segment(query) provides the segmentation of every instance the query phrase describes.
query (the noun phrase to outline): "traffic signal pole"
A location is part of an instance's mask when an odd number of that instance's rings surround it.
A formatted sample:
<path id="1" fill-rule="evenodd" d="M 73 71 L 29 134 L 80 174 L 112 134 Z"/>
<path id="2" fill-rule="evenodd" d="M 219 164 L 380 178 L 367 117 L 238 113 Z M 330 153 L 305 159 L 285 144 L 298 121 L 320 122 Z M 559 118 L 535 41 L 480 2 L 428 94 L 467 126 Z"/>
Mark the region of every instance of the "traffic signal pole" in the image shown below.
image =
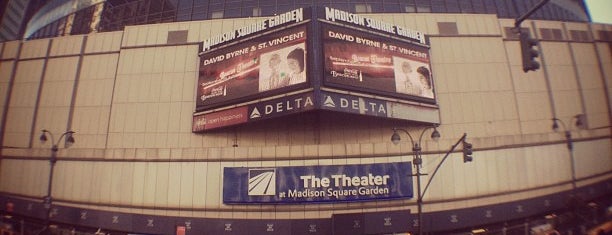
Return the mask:
<path id="1" fill-rule="evenodd" d="M 535 47 L 537 46 L 538 42 L 536 39 L 531 38 L 529 31 L 524 31 L 520 29 L 520 24 L 527 18 L 549 1 L 550 0 L 541 0 L 541 1 L 524 14 L 518 17 L 515 22 L 514 32 L 518 33 L 520 42 L 521 52 L 523 71 L 526 72 L 531 71 L 535 71 L 540 68 L 540 64 L 535 60 L 539 53 Z"/>
<path id="2" fill-rule="evenodd" d="M 529 10 L 529 11 L 522 15 L 517 18 L 516 19 L 515 24 L 515 28 L 520 29 L 520 25 L 522 22 L 545 4 L 551 0 L 541 0 L 541 1 Z"/>
<path id="3" fill-rule="evenodd" d="M 447 158 L 455 149 L 459 144 L 466 143 L 467 134 L 465 132 L 462 137 L 453 145 L 452 146 L 450 150 L 446 152 L 445 156 L 443 158 L 438 164 L 433 172 L 429 178 L 427 183 L 422 192 L 421 193 L 421 197 L 423 197 L 430 185 L 434 177 L 440 168 Z M 469 163 L 470 162 L 472 161 L 472 157 L 471 154 L 473 153 L 470 153 Z M 471 146 L 469 151 L 472 152 L 472 144 L 467 143 Z M 464 157 L 464 163 L 467 162 L 465 156 Z M 464 151 L 462 150 L 462 152 L 466 152 Z"/>

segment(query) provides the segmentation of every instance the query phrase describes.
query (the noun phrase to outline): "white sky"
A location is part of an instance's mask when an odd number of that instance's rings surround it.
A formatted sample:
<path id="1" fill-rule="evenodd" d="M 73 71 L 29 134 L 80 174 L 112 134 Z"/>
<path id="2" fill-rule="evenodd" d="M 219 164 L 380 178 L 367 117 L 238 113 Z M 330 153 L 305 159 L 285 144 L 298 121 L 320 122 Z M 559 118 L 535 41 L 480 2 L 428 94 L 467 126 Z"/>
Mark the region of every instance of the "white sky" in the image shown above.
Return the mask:
<path id="1" fill-rule="evenodd" d="M 602 23 L 612 24 L 612 0 L 585 0 L 587 7 L 588 8 L 593 22 Z"/>

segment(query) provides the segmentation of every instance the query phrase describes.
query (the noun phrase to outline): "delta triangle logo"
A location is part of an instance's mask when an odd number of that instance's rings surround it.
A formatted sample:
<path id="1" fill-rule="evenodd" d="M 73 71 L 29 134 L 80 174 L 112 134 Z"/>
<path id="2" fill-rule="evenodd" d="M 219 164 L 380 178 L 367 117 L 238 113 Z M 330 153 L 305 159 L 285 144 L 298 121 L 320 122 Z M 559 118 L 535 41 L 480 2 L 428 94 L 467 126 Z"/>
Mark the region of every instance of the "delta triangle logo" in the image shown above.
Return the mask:
<path id="1" fill-rule="evenodd" d="M 328 107 L 330 107 L 335 108 L 336 106 L 334 102 L 331 97 L 332 96 L 326 95 L 326 97 L 324 101 L 323 106 Z"/>
<path id="2" fill-rule="evenodd" d="M 272 168 L 261 168 L 257 169 L 249 169 L 248 176 L 248 196 L 263 196 L 272 195 L 272 196 L 276 194 L 276 169 Z"/>
<path id="3" fill-rule="evenodd" d="M 251 113 L 250 116 L 251 119 L 257 118 L 261 117 L 261 115 L 258 109 L 257 108 L 256 106 Z"/>

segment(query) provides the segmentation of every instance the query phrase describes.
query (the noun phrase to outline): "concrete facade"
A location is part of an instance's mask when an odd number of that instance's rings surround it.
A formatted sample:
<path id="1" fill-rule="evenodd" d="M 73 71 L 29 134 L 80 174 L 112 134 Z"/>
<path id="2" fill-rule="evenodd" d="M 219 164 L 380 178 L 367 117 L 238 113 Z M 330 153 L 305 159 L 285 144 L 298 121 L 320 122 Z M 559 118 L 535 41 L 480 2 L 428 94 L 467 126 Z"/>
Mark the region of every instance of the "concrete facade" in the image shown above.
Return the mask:
<path id="1" fill-rule="evenodd" d="M 423 126 L 360 117 L 306 114 L 201 134 L 193 134 L 191 129 L 199 62 L 199 43 L 208 37 L 255 22 L 257 18 L 244 18 L 130 26 L 121 31 L 26 41 L 13 41 L 0 44 L 0 102 L 2 113 L 2 147 L 0 167 L 0 193 L 36 201 L 46 194 L 49 167 L 50 143 L 41 144 L 38 140 L 41 129 L 46 129 L 58 136 L 66 130 L 74 130 L 76 143 L 68 149 L 60 148 L 53 183 L 54 204 L 126 213 L 203 218 L 284 219 L 330 218 L 332 214 L 405 209 L 416 211 L 416 199 L 351 203 L 293 205 L 226 205 L 222 203 L 223 167 L 330 165 L 412 161 L 410 141 L 394 146 L 390 140 L 392 127 L 405 128 L 418 137 Z M 563 132 L 565 127 L 573 136 L 577 187 L 609 181 L 612 176 L 611 106 L 612 74 L 611 44 L 600 31 L 610 33 L 612 26 L 608 25 L 546 21 L 527 21 L 523 23 L 540 41 L 542 69 L 523 74 L 518 40 L 504 30 L 515 21 L 482 14 L 375 14 L 368 17 L 422 31 L 430 36 L 432 68 L 440 114 L 442 138 L 437 142 L 424 138 L 423 172 L 432 172 L 446 151 L 465 133 L 474 145 L 474 162 L 463 164 L 460 152 L 453 153 L 441 169 L 424 198 L 424 212 L 455 210 L 527 199 L 571 190 L 571 163 Z M 168 31 L 188 30 L 187 42 L 168 44 Z M 456 22 L 458 34 L 446 34 L 438 29 L 439 22 Z M 561 38 L 543 40 L 542 29 L 559 29 Z M 582 129 L 573 125 L 577 114 L 586 114 L 587 128 Z M 565 122 L 558 133 L 551 129 L 553 116 Z M 586 32 L 587 40 L 576 40 L 571 31 Z"/>

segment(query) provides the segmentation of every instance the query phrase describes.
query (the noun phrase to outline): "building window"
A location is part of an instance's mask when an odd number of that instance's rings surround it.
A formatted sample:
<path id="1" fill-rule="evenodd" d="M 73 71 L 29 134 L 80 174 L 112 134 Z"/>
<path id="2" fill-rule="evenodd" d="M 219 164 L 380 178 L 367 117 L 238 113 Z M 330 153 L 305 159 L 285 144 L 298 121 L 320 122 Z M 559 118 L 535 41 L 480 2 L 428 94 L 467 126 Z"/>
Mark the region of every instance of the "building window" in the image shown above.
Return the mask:
<path id="1" fill-rule="evenodd" d="M 178 31 L 169 31 L 167 37 L 167 44 L 176 44 L 185 43 L 187 42 L 188 34 L 188 30 L 180 30 Z"/>
<path id="2" fill-rule="evenodd" d="M 262 15 L 262 13 L 261 8 L 257 7 L 256 7 L 252 9 L 252 16 L 254 17 L 258 17 Z"/>
<path id="3" fill-rule="evenodd" d="M 370 4 L 355 4 L 355 12 L 358 13 L 370 13 L 372 12 L 372 8 Z"/>
<path id="4" fill-rule="evenodd" d="M 504 30 L 505 34 L 507 39 L 519 39 L 518 31 L 517 33 L 514 29 L 514 27 L 505 27 Z M 521 26 L 520 31 L 525 33 L 530 34 L 529 28 L 523 27 L 522 28 Z"/>
<path id="5" fill-rule="evenodd" d="M 422 13 L 430 13 L 431 11 L 431 7 L 429 6 L 417 6 L 417 12 Z"/>
<path id="6" fill-rule="evenodd" d="M 456 22 L 438 22 L 437 25 L 438 23 L 439 34 L 444 35 L 459 35 L 458 30 Z"/>
<path id="7" fill-rule="evenodd" d="M 405 12 L 412 13 L 416 12 L 416 7 L 412 5 L 407 5 L 409 6 L 405 6 Z"/>
<path id="8" fill-rule="evenodd" d="M 211 12 L 211 19 L 219 19 L 223 18 L 223 11 L 213 11 L 215 12 Z"/>
<path id="9" fill-rule="evenodd" d="M 591 41 L 591 38 L 588 32 L 583 30 L 570 30 L 571 39 L 575 41 L 584 42 L 586 42 Z"/>
<path id="10" fill-rule="evenodd" d="M 612 41 L 612 31 L 598 30 L 599 40 L 606 41 Z"/>
<path id="11" fill-rule="evenodd" d="M 561 29 L 545 28 L 541 28 L 540 31 L 541 38 L 545 40 L 563 40 L 563 37 Z"/>

